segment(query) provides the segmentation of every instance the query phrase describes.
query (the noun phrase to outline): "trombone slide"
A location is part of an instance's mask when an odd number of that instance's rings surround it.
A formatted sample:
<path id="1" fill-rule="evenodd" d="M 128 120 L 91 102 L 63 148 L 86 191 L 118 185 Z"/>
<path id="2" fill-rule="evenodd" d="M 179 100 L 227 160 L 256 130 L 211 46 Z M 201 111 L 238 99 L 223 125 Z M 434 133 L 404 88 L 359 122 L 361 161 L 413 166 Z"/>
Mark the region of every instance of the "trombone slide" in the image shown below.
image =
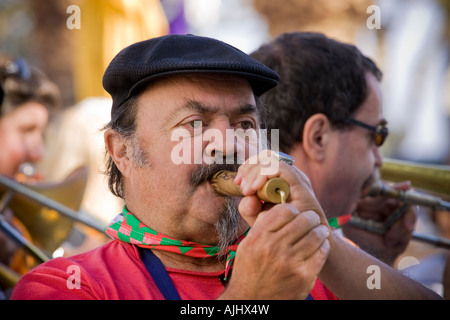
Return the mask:
<path id="1" fill-rule="evenodd" d="M 397 190 L 389 186 L 385 185 L 381 183 L 376 183 L 370 187 L 367 193 L 370 196 L 377 196 L 379 195 L 389 197 L 396 198 L 408 204 L 424 206 L 432 208 L 436 210 L 445 210 L 450 211 L 450 202 L 444 200 L 439 197 L 434 196 L 426 194 L 420 192 L 410 191 L 412 190 L 407 191 Z"/>
<path id="2" fill-rule="evenodd" d="M 389 229 L 384 223 L 371 220 L 362 219 L 357 216 L 352 216 L 348 224 L 351 226 L 382 235 Z M 427 234 L 421 233 L 414 231 L 412 234 L 412 239 L 430 244 L 441 248 L 450 249 L 450 240 L 436 236 Z"/>
<path id="3" fill-rule="evenodd" d="M 450 202 L 444 200 L 439 197 L 410 190 L 407 191 L 397 190 L 380 182 L 377 182 L 370 187 L 366 193 L 366 195 L 375 197 L 380 195 L 399 199 L 406 204 L 424 206 L 432 208 L 435 210 L 443 210 L 450 211 Z M 363 219 L 356 215 L 352 216 L 349 222 L 349 225 L 366 230 L 373 233 L 384 234 L 394 222 L 402 217 L 406 207 L 404 205 L 398 209 L 395 213 L 384 222 L 380 222 L 371 220 Z M 412 237 L 413 239 L 428 243 L 438 247 L 450 249 L 450 240 L 431 235 L 413 232 Z"/>

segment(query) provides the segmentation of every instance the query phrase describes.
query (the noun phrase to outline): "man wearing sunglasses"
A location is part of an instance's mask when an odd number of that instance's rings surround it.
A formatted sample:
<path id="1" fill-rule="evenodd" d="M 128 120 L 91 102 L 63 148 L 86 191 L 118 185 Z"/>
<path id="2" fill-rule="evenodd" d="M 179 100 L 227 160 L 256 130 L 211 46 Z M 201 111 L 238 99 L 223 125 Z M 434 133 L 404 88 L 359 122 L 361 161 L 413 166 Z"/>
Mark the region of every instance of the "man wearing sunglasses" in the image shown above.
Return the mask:
<path id="1" fill-rule="evenodd" d="M 259 49 L 251 55 L 277 72 L 281 79 L 279 85 L 261 97 L 266 106 L 264 117 L 269 129 L 279 129 L 280 150 L 293 156 L 295 160 L 294 164 L 307 174 L 311 181 L 314 190 L 331 224 L 337 225 L 352 213 L 358 214 L 361 218 L 384 221 L 396 211 L 406 209 L 397 199 L 363 198 L 364 192 L 376 179 L 378 169 L 382 164 L 382 155 L 380 149 L 388 135 L 387 121 L 383 116 L 381 86 L 382 73 L 373 61 L 363 55 L 356 47 L 335 41 L 321 34 L 296 32 L 283 34 Z M 345 225 L 343 227 L 344 234 L 362 248 L 392 266 L 395 259 L 407 246 L 414 228 L 416 215 L 413 209 L 408 207 L 402 218 L 398 221 L 383 235 L 374 234 Z M 410 182 L 402 182 L 394 187 L 404 190 L 411 188 Z"/>

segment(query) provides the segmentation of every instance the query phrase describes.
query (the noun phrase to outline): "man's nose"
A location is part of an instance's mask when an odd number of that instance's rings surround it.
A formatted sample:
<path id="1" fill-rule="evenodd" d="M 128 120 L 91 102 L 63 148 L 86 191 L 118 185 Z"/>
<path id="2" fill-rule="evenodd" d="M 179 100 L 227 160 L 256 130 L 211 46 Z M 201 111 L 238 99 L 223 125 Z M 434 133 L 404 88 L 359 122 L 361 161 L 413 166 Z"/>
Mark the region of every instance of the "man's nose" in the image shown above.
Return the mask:
<path id="1" fill-rule="evenodd" d="M 207 129 L 204 133 L 204 140 L 209 141 L 206 146 L 204 150 L 206 156 L 210 157 L 216 161 L 223 161 L 223 163 L 230 163 L 230 161 L 235 161 L 237 155 L 243 147 L 238 142 L 236 138 L 234 130 L 228 121 L 224 121 L 219 124 L 213 128 Z"/>

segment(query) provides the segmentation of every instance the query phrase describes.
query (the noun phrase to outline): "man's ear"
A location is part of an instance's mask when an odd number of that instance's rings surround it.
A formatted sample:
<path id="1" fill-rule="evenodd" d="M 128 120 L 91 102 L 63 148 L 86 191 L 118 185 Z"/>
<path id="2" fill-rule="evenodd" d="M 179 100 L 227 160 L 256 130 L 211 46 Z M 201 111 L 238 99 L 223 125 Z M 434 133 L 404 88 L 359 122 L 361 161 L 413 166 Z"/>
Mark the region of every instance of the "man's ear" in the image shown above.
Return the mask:
<path id="1" fill-rule="evenodd" d="M 127 144 L 125 139 L 119 134 L 115 131 L 110 129 L 105 131 L 104 136 L 104 140 L 107 151 L 113 160 L 118 169 L 122 174 L 124 176 L 129 176 L 129 170 L 131 166 L 131 160 L 130 156 L 127 151 Z"/>
<path id="2" fill-rule="evenodd" d="M 321 113 L 317 113 L 310 117 L 306 122 L 304 126 L 303 135 L 302 145 L 305 152 L 308 156 L 316 161 L 322 162 L 325 159 L 326 149 L 329 145 L 331 141 L 331 124 L 328 119 L 327 116 Z"/>

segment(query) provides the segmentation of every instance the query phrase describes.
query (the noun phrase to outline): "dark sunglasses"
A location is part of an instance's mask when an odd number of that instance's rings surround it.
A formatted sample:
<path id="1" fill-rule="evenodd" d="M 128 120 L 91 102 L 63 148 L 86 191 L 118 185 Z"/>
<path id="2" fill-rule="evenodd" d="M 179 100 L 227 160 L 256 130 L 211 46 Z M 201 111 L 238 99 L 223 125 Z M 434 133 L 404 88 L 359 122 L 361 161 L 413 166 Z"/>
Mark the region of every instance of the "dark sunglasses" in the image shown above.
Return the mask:
<path id="1" fill-rule="evenodd" d="M 374 140 L 377 147 L 378 147 L 382 146 L 385 141 L 387 137 L 389 132 L 387 127 L 386 124 L 382 124 L 375 126 L 370 125 L 352 118 L 344 118 L 343 121 L 347 123 L 359 126 L 373 132 L 374 136 Z"/>

